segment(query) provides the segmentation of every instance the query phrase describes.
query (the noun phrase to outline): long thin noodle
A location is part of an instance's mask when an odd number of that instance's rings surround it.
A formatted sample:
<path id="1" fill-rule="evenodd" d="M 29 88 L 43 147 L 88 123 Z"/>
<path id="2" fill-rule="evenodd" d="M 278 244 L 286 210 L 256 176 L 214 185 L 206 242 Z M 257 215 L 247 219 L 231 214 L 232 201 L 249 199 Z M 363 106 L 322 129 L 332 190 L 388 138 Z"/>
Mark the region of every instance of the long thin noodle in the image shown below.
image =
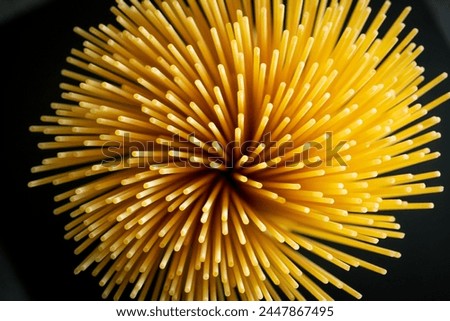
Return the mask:
<path id="1" fill-rule="evenodd" d="M 440 176 L 438 171 L 410 174 L 410 167 L 439 157 L 426 146 L 441 135 L 429 129 L 441 120 L 427 113 L 450 98 L 449 92 L 422 106 L 418 99 L 448 77 L 446 72 L 424 84 L 423 69 L 414 61 L 424 50 L 412 42 L 417 28 L 402 36 L 404 21 L 411 8 L 406 8 L 383 35 L 379 33 L 390 5 L 388 1 L 371 19 L 368 1 L 224 1 L 119 1 L 112 9 L 118 23 L 85 30 L 77 27 L 73 30 L 85 39 L 83 50 L 74 49 L 66 60 L 72 70 L 62 70 L 68 82 L 61 85 L 63 103 L 52 103 L 54 115 L 42 116 L 43 125 L 30 126 L 31 131 L 53 136 L 55 140 L 39 143 L 41 149 L 56 150 L 56 154 L 31 169 L 33 173 L 52 172 L 29 183 L 30 187 L 52 183 L 57 185 L 89 177 L 89 181 L 55 196 L 55 201 L 63 203 L 54 214 L 68 212 L 73 220 L 66 225 L 66 238 L 77 241 L 76 254 L 88 252 L 75 273 L 90 269 L 105 289 L 102 296 L 118 299 L 126 293 L 132 298 L 162 300 L 227 300 L 332 299 L 320 285 L 327 282 L 359 299 L 362 295 L 320 266 L 324 260 L 346 271 L 360 266 L 384 275 L 386 270 L 330 245 L 334 243 L 391 257 L 401 257 L 397 251 L 384 248 L 382 239 L 404 237 L 393 215 L 382 211 L 433 208 L 432 202 L 411 202 L 409 196 L 442 192 L 442 186 L 428 186 L 423 182 Z"/>

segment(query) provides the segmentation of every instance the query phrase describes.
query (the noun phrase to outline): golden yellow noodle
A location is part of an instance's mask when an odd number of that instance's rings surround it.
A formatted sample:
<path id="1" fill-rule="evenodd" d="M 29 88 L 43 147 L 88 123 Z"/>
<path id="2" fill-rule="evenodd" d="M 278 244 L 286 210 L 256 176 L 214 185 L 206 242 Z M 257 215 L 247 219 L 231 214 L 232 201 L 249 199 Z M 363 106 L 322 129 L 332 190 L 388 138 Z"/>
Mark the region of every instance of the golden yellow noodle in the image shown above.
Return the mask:
<path id="1" fill-rule="evenodd" d="M 376 244 L 383 238 L 404 238 L 394 217 L 382 211 L 433 208 L 433 203 L 407 202 L 406 196 L 442 192 L 442 186 L 428 186 L 423 182 L 440 176 L 439 171 L 411 174 L 408 167 L 439 157 L 425 145 L 441 136 L 438 132 L 427 130 L 441 120 L 427 113 L 450 97 L 450 92 L 422 106 L 417 100 L 447 77 L 445 73 L 424 84 L 423 69 L 414 61 L 424 48 L 412 42 L 416 29 L 400 37 L 409 8 L 405 9 L 384 34 L 378 33 L 390 5 L 387 1 L 372 19 L 367 1 L 212 0 L 120 1 L 112 9 L 118 24 L 83 30 L 75 27 L 75 32 L 85 39 L 82 50 L 73 49 L 66 61 L 73 67 L 62 72 L 69 82 L 61 84 L 65 103 L 53 103 L 54 116 L 42 116 L 43 125 L 31 126 L 30 130 L 54 136 L 54 141 L 39 143 L 41 149 L 57 150 L 57 154 L 31 169 L 33 173 L 54 172 L 28 183 L 32 187 L 50 183 L 56 185 L 81 180 L 79 186 L 55 196 L 60 205 L 54 214 L 70 213 L 66 237 L 80 243 L 74 253 L 87 253 L 75 273 L 89 269 L 100 278 L 104 298 L 119 299 L 125 293 L 132 298 L 160 300 L 252 300 L 305 299 L 306 292 L 318 299 L 332 299 L 320 285 L 329 283 L 359 299 L 361 294 L 320 266 L 325 260 L 345 270 L 359 266 L 385 275 L 386 270 L 333 247 L 332 243 L 398 258 L 400 253 Z M 313 262 L 306 251 L 317 257 Z"/>

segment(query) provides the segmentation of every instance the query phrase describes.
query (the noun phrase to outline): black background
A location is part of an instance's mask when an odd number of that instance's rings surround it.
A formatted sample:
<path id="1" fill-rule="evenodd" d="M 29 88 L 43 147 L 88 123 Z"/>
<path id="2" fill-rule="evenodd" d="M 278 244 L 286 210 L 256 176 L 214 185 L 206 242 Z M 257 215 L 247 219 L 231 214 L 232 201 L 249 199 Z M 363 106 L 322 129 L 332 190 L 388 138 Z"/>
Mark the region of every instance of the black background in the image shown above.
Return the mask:
<path id="1" fill-rule="evenodd" d="M 63 80 L 59 71 L 66 66 L 65 59 L 71 48 L 81 48 L 82 39 L 72 32 L 74 25 L 85 29 L 102 23 L 113 22 L 114 18 L 108 9 L 115 1 L 101 0 L 61 1 L 52 1 L 0 24 L 1 77 L 2 149 L 1 193 L 2 203 L 0 210 L 0 300 L 100 300 L 102 290 L 98 285 L 99 278 L 94 278 L 87 272 L 74 276 L 73 270 L 83 258 L 74 255 L 75 242 L 63 240 L 63 227 L 69 220 L 67 215 L 55 216 L 51 213 L 55 206 L 52 196 L 63 190 L 50 186 L 29 189 L 26 182 L 38 178 L 30 174 L 30 168 L 40 163 L 44 155 L 35 145 L 42 140 L 42 135 L 29 133 L 29 125 L 39 124 L 39 115 L 52 114 L 50 102 L 61 101 L 58 84 Z M 363 293 L 363 300 L 450 300 L 450 236 L 449 185 L 443 193 L 430 195 L 425 198 L 435 203 L 435 209 L 427 211 L 394 212 L 406 235 L 405 239 L 381 241 L 381 245 L 400 251 L 403 258 L 393 259 L 355 251 L 359 255 L 388 269 L 388 275 L 382 276 L 359 268 L 346 273 L 330 266 L 330 271 Z M 414 41 L 425 46 L 425 52 L 417 59 L 418 63 L 426 68 L 425 77 L 430 80 L 444 71 L 449 72 L 450 50 L 427 7 L 420 1 L 394 0 L 391 8 L 388 12 L 388 21 L 393 21 L 405 5 L 412 5 L 414 9 L 406 21 L 406 31 L 418 26 L 420 32 Z M 442 155 L 439 159 L 417 167 L 420 171 L 440 169 L 442 177 L 433 181 L 433 185 L 448 185 L 449 175 L 450 150 L 448 141 L 450 136 L 450 106 L 448 102 L 431 113 L 442 118 L 442 122 L 433 129 L 442 132 L 441 140 L 428 145 L 431 149 L 440 151 Z M 449 79 L 422 99 L 425 102 L 449 90 Z M 337 299 L 346 300 L 352 298 L 328 287 L 328 291 Z M 376 10 L 382 1 L 371 1 L 372 7 Z"/>

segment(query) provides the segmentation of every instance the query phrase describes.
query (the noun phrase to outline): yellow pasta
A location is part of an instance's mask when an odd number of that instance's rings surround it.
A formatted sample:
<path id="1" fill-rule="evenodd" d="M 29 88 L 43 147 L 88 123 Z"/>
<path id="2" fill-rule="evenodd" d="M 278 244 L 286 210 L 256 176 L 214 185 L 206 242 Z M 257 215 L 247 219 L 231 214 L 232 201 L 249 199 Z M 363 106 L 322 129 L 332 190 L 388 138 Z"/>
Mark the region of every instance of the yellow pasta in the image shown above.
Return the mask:
<path id="1" fill-rule="evenodd" d="M 404 237 L 393 215 L 382 211 L 433 208 L 432 202 L 410 203 L 408 196 L 442 192 L 443 186 L 426 186 L 425 181 L 438 177 L 440 172 L 410 173 L 411 166 L 438 158 L 440 153 L 431 151 L 426 145 L 441 135 L 428 129 L 441 120 L 427 113 L 450 98 L 450 92 L 422 106 L 417 100 L 447 77 L 445 73 L 424 84 L 423 69 L 414 61 L 424 48 L 413 43 L 417 28 L 401 37 L 409 7 L 405 9 L 383 35 L 379 32 L 391 3 L 387 2 L 372 18 L 367 1 L 260 0 L 256 1 L 192 0 L 155 1 L 119 0 L 112 9 L 117 25 L 102 25 L 85 30 L 77 27 L 73 30 L 85 39 L 82 50 L 73 49 L 67 61 L 71 68 L 62 72 L 68 83 L 61 84 L 63 102 L 51 104 L 55 114 L 41 117 L 42 125 L 30 126 L 31 131 L 55 137 L 38 145 L 40 149 L 55 150 L 55 154 L 31 169 L 33 173 L 50 173 L 29 183 L 30 187 L 52 183 L 56 185 L 80 181 L 78 186 L 55 195 L 56 214 L 69 213 L 66 238 L 78 242 L 75 253 L 85 255 L 75 273 L 90 270 L 104 288 L 103 297 L 163 300 L 299 300 L 311 297 L 321 300 L 332 299 L 320 285 L 327 282 L 359 299 L 362 295 L 321 266 L 326 261 L 348 271 L 359 266 L 384 275 L 386 270 L 341 250 L 349 247 L 397 258 L 401 253 L 383 247 L 382 239 Z"/>

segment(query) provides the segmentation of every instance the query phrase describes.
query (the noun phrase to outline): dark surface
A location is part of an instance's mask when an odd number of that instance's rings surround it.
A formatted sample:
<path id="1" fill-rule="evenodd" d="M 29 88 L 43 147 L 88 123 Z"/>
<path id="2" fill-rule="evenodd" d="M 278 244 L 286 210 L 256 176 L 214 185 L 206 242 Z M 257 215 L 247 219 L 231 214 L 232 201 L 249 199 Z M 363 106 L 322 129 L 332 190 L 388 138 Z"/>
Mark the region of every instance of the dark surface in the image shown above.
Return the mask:
<path id="1" fill-rule="evenodd" d="M 43 136 L 28 132 L 29 125 L 38 124 L 40 115 L 52 113 L 49 104 L 54 101 L 61 101 L 58 85 L 62 80 L 60 70 L 66 66 L 65 59 L 72 47 L 81 48 L 82 39 L 72 32 L 74 26 L 85 28 L 114 20 L 109 8 L 113 1 L 99 0 L 94 1 L 83 0 L 79 1 L 50 1 L 46 4 L 16 17 L 0 25 L 2 76 L 2 89 L 1 102 L 3 141 L 3 203 L 0 222 L 0 300 L 100 300 L 101 289 L 97 283 L 100 279 L 91 277 L 88 271 L 76 276 L 72 272 L 82 258 L 73 254 L 75 242 L 63 240 L 64 231 L 63 227 L 69 220 L 67 215 L 55 216 L 51 213 L 55 206 L 53 195 L 63 190 L 50 186 L 28 189 L 27 182 L 35 178 L 28 170 L 33 166 L 39 164 L 44 155 L 36 146 Z M 371 254 L 363 257 L 388 269 L 388 273 L 385 277 L 359 268 L 345 273 L 331 267 L 331 272 L 335 273 L 350 285 L 361 291 L 365 300 L 450 300 L 450 241 L 449 176 L 450 150 L 448 142 L 450 135 L 450 106 L 448 102 L 431 113 L 441 117 L 443 122 L 434 128 L 442 133 L 442 139 L 429 145 L 433 150 L 439 150 L 443 155 L 437 160 L 421 166 L 423 170 L 439 169 L 443 176 L 433 184 L 449 185 L 444 193 L 431 195 L 426 198 L 435 203 L 435 209 L 430 211 L 412 211 L 395 213 L 406 235 L 405 240 L 389 240 L 380 244 L 401 251 L 402 259 L 391 259 Z M 406 21 L 406 31 L 418 26 L 420 32 L 414 41 L 425 46 L 425 52 L 417 59 L 419 64 L 426 68 L 425 76 L 428 81 L 444 71 L 449 72 L 450 51 L 432 16 L 421 1 L 394 0 L 387 18 L 393 20 L 404 6 L 412 4 L 413 10 Z M 449 80 L 428 94 L 424 101 L 449 90 Z M 352 299 L 329 287 L 329 291 L 338 299 Z M 378 8 L 380 1 L 373 0 L 371 5 Z"/>

